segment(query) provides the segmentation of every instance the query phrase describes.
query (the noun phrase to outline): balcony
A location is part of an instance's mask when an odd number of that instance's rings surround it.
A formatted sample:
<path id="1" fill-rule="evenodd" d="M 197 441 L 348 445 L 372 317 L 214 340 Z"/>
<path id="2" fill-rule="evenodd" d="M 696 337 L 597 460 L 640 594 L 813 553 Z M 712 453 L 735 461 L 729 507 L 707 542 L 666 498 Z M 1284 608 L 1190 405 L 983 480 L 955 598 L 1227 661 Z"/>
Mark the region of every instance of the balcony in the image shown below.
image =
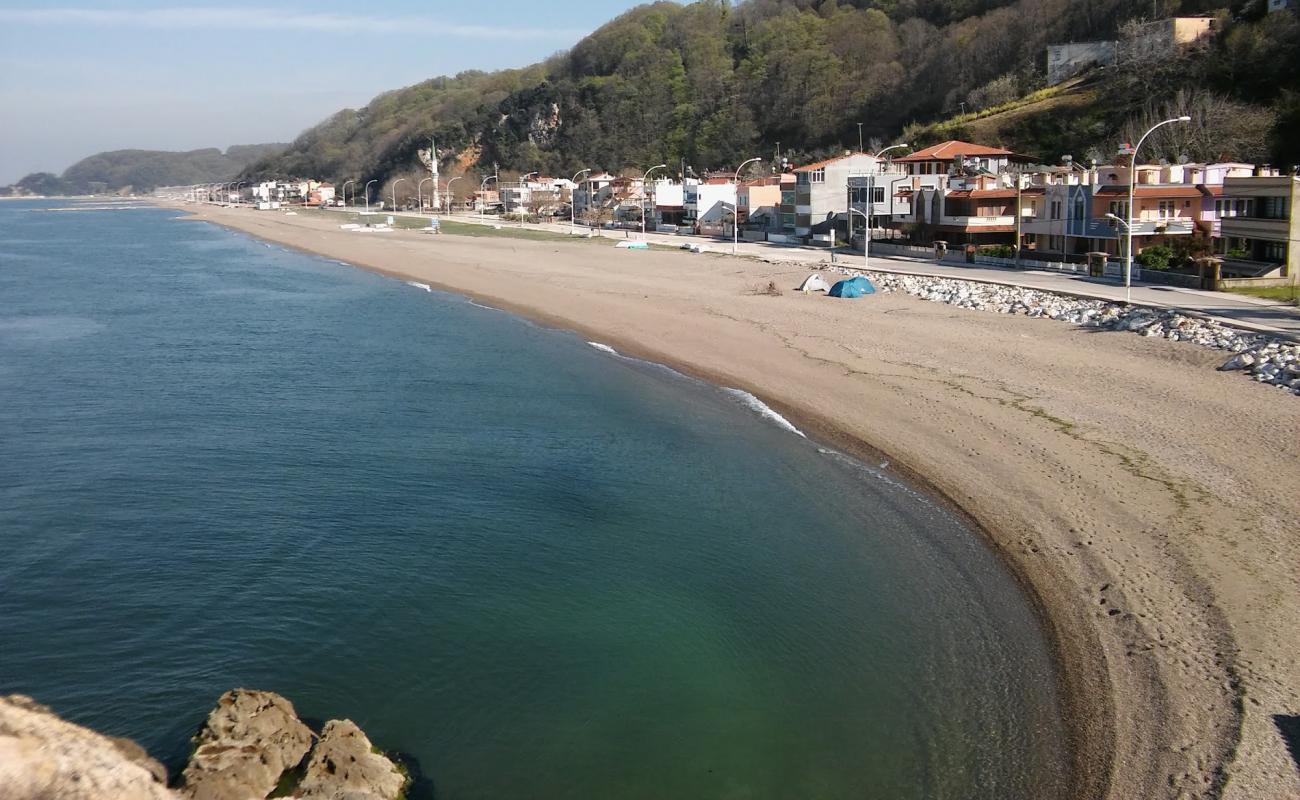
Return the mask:
<path id="1" fill-rule="evenodd" d="M 1290 224 L 1289 219 L 1274 219 L 1270 218 L 1237 216 L 1221 218 L 1221 233 L 1223 237 L 1263 239 L 1287 241 Z"/>

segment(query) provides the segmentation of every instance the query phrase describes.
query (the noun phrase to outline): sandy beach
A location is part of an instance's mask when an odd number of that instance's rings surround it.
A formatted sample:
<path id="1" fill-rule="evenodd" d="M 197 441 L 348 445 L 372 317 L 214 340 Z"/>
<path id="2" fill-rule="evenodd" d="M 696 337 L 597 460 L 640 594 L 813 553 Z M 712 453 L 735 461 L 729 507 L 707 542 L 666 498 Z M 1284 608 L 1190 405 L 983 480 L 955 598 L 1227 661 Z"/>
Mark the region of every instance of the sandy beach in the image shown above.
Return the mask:
<path id="1" fill-rule="evenodd" d="M 530 241 L 500 237 L 430 236 L 408 231 L 366 236 L 339 229 L 339 218 L 181 205 L 195 217 L 362 267 L 445 288 L 727 386 L 749 390 L 818 439 L 894 468 L 945 497 L 983 530 L 1037 602 L 1060 659 L 1080 798 L 1294 798 L 1300 796 L 1300 772 L 1280 730 L 1300 713 L 1300 491 L 1300 398 L 1216 369 L 1225 355 L 1189 344 L 1081 328 L 1054 321 L 963 310 L 896 293 L 848 302 L 794 291 L 808 269 L 712 255 L 617 250 L 607 241 Z M 783 291 L 778 297 L 761 292 L 771 281 Z"/>

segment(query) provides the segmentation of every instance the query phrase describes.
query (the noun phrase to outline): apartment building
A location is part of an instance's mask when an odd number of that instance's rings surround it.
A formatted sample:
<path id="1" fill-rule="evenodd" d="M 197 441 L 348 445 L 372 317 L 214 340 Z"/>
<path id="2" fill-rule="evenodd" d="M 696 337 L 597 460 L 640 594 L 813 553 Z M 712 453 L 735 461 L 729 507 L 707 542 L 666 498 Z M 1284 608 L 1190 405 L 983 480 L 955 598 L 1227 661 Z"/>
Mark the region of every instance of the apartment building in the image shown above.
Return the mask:
<path id="1" fill-rule="evenodd" d="M 1300 216 L 1296 210 L 1300 176 L 1271 174 L 1227 178 L 1224 183 L 1222 200 L 1232 209 L 1232 214 L 1221 220 L 1224 247 L 1223 274 L 1227 277 L 1278 277 L 1288 279 L 1291 284 L 1300 283 Z"/>

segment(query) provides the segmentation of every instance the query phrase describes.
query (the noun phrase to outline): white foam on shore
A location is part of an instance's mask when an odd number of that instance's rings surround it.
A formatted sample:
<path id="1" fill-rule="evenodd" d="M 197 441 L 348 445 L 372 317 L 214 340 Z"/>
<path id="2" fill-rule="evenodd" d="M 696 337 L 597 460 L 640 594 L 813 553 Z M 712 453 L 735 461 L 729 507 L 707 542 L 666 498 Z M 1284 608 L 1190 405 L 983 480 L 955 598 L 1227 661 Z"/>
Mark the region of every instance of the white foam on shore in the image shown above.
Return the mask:
<path id="1" fill-rule="evenodd" d="M 432 290 L 430 285 L 423 283 L 412 281 L 406 281 L 405 283 L 409 286 L 416 288 L 421 289 L 427 292 L 431 292 Z"/>
<path id="2" fill-rule="evenodd" d="M 487 305 L 482 304 L 475 301 L 471 299 L 467 299 L 467 304 L 478 308 L 491 311 L 495 311 L 499 312 L 501 309 Z"/>
<path id="3" fill-rule="evenodd" d="M 801 437 L 806 438 L 805 434 L 786 419 L 751 393 L 730 387 L 720 387 L 722 391 L 740 400 L 746 407 L 785 430 Z M 600 351 L 625 360 L 637 362 L 661 368 L 680 377 L 697 382 L 698 380 L 685 375 L 665 365 L 634 358 L 620 353 L 612 347 L 604 343 L 593 341 L 587 341 L 588 345 Z"/>
<path id="4" fill-rule="evenodd" d="M 751 393 L 736 388 L 723 387 L 723 391 L 737 398 L 750 409 L 784 429 L 801 437 L 806 438 L 805 434 L 777 412 L 768 406 Z"/>

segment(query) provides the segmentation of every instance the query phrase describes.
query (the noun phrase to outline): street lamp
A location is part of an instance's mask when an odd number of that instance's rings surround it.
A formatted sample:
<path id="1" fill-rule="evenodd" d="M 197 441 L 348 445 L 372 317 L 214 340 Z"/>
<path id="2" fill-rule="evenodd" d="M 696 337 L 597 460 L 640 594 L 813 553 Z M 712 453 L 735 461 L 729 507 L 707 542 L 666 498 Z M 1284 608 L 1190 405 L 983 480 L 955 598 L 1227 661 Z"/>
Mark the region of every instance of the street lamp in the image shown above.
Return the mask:
<path id="1" fill-rule="evenodd" d="M 736 255 L 738 251 L 738 228 L 739 224 L 738 211 L 738 204 L 740 191 L 739 176 L 741 172 L 748 164 L 762 161 L 761 157 L 755 157 L 742 162 L 736 170 L 733 182 L 736 194 L 736 201 L 733 211 L 733 250 L 732 254 Z"/>
<path id="2" fill-rule="evenodd" d="M 347 206 L 348 204 L 347 188 L 349 184 L 353 184 L 357 181 L 353 180 L 348 180 L 343 184 L 342 188 L 344 205 Z M 354 191 L 353 193 L 353 201 L 355 200 Z"/>
<path id="3" fill-rule="evenodd" d="M 658 169 L 666 168 L 667 164 L 661 164 L 652 167 L 644 173 L 642 182 L 641 191 L 642 196 L 641 203 L 641 227 L 642 239 L 644 242 L 646 235 L 646 229 L 645 225 L 646 219 L 645 203 L 646 185 L 649 175 L 654 171 Z"/>
<path id="4" fill-rule="evenodd" d="M 906 143 L 902 143 L 894 145 L 882 149 L 875 154 L 874 154 L 877 159 L 886 152 L 891 150 L 905 148 L 910 146 Z"/>
<path id="5" fill-rule="evenodd" d="M 425 182 L 434 180 L 432 177 L 421 179 L 417 185 L 417 203 L 419 208 L 419 212 L 423 213 L 422 187 Z"/>
<path id="6" fill-rule="evenodd" d="M 571 182 L 575 185 L 570 191 L 571 229 L 571 233 L 576 231 L 576 216 L 574 198 L 578 178 L 582 175 L 590 172 L 590 169 L 583 169 L 573 175 Z"/>
<path id="7" fill-rule="evenodd" d="M 1126 293 L 1126 302 L 1131 302 L 1131 277 L 1133 261 L 1133 235 L 1136 164 L 1138 151 L 1145 140 L 1151 133 L 1163 126 L 1174 123 L 1183 123 L 1190 122 L 1190 116 L 1185 115 L 1165 120 L 1154 125 L 1140 138 L 1131 155 L 1129 182 L 1128 205 L 1126 212 L 1127 222 L 1125 227 L 1126 239 L 1126 250 L 1124 281 Z"/>
<path id="8" fill-rule="evenodd" d="M 485 195 L 487 182 L 493 180 L 498 180 L 498 186 L 499 184 L 498 175 L 491 175 L 486 177 L 481 181 L 480 192 L 480 200 L 482 204 L 481 213 L 481 217 L 486 221 L 486 200 Z"/>
<path id="9" fill-rule="evenodd" d="M 377 179 L 372 179 L 366 183 L 364 187 L 365 213 L 370 214 L 369 205 L 369 186 L 374 183 L 377 183 Z"/>
<path id="10" fill-rule="evenodd" d="M 523 174 L 519 180 L 519 201 L 520 205 L 519 220 L 520 227 L 524 226 L 524 219 L 527 209 L 523 199 L 524 195 L 525 183 L 529 176 L 536 176 L 540 173 L 535 171 Z"/>
<path id="11" fill-rule="evenodd" d="M 406 180 L 405 178 L 398 178 L 393 182 L 392 187 L 393 209 L 394 213 L 397 211 L 396 188 L 398 184 Z"/>
<path id="12" fill-rule="evenodd" d="M 446 185 L 447 196 L 446 201 L 447 213 L 450 217 L 453 198 L 451 186 L 456 180 L 461 180 L 465 176 L 458 176 L 449 179 Z"/>
<path id="13" fill-rule="evenodd" d="M 870 215 L 850 206 L 849 208 L 851 221 L 852 217 L 852 213 L 856 213 L 864 217 L 864 222 L 867 227 L 864 233 L 869 235 L 870 231 Z M 863 266 L 864 270 L 869 270 L 869 248 L 868 246 L 869 238 L 864 237 L 864 257 Z M 867 206 L 870 210 L 870 205 Z"/>
<path id="14" fill-rule="evenodd" d="M 873 232 L 872 223 L 872 217 L 874 210 L 874 192 L 875 184 L 874 173 L 868 173 L 867 199 L 866 197 L 867 211 L 864 215 L 864 269 L 869 269 L 869 247 Z M 908 143 L 899 143 L 882 149 L 873 155 L 878 159 L 885 153 L 891 150 L 909 147 Z M 849 214 L 850 230 L 852 214 Z M 893 204 L 891 199 L 891 218 Z"/>

